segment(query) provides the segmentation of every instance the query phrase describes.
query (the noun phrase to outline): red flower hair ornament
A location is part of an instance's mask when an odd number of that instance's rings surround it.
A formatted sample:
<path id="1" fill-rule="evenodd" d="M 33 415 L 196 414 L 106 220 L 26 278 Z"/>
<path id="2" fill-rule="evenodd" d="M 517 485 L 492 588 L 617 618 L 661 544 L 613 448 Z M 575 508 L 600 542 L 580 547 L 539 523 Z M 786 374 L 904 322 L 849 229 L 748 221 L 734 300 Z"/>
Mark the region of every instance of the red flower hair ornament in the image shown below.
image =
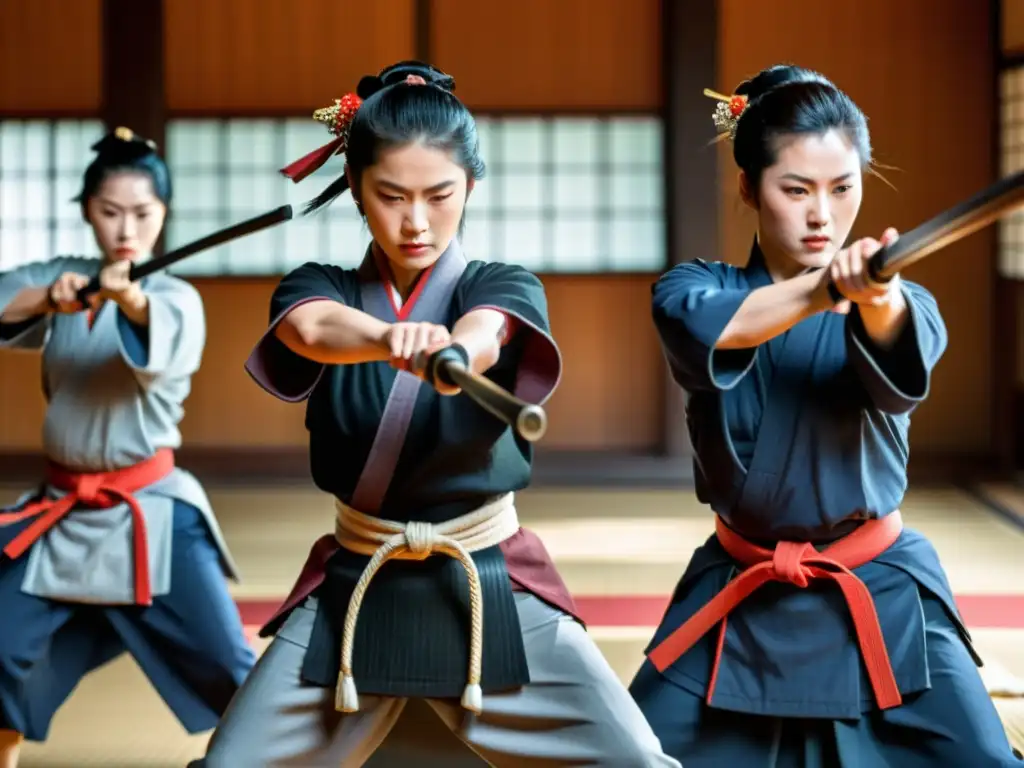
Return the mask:
<path id="1" fill-rule="evenodd" d="M 335 136 L 333 140 L 292 163 L 281 170 L 282 174 L 296 183 L 301 181 L 324 165 L 332 156 L 344 153 L 347 149 L 348 133 L 353 120 L 363 101 L 356 93 L 349 92 L 340 99 L 336 99 L 332 106 L 314 110 L 313 119 L 326 124 L 329 132 Z M 408 75 L 403 83 L 411 85 L 425 85 L 426 81 L 422 76 Z"/>
<path id="2" fill-rule="evenodd" d="M 727 138 L 731 139 L 735 138 L 736 127 L 741 116 L 746 108 L 748 101 L 747 97 L 743 95 L 737 95 L 727 96 L 709 89 L 704 89 L 703 94 L 719 102 L 713 114 L 713 119 L 721 139 Z"/>

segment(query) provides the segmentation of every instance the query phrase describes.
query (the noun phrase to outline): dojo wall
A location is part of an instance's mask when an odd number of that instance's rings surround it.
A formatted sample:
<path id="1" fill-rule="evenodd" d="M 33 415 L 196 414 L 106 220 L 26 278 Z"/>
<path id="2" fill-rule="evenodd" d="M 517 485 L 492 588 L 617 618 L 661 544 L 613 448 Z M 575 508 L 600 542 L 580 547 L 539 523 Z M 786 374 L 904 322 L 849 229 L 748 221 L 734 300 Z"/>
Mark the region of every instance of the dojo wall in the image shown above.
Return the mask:
<path id="1" fill-rule="evenodd" d="M 720 0 L 718 39 L 718 90 L 728 91 L 743 77 L 775 61 L 794 61 L 823 70 L 849 91 L 870 115 L 877 158 L 900 169 L 885 172 L 898 190 L 872 180 L 858 231 L 877 235 L 887 224 L 907 229 L 986 184 L 993 177 L 994 53 L 988 12 L 962 0 L 864 0 L 856 5 L 784 0 L 761 4 L 740 0 Z M 415 0 L 377 0 L 372 3 L 331 0 L 168 0 L 165 21 L 165 86 L 170 114 L 299 114 L 332 98 L 360 75 L 392 60 L 413 56 Z M 434 0 L 429 44 L 436 64 L 457 74 L 460 94 L 476 109 L 517 112 L 540 110 L 660 110 L 663 104 L 658 0 L 518 0 L 514 5 L 462 0 Z M 652 450 L 664 432 L 664 369 L 648 315 L 650 275 L 573 277 L 545 275 L 554 327 L 565 353 L 566 376 L 550 407 L 551 447 Z M 992 332 L 991 311 L 993 240 L 989 231 L 978 234 L 909 273 L 936 292 L 950 328 L 950 349 L 935 378 L 931 400 L 918 411 L 913 432 L 914 454 L 985 454 L 991 443 Z M 292 448 L 305 444 L 301 409 L 277 403 L 253 386 L 240 367 L 262 325 L 273 280 L 196 280 L 206 300 L 210 334 L 204 368 L 195 379 L 184 428 L 187 444 L 215 448 L 254 446 Z M 94 112 L 100 108 L 99 0 L 2 0 L 0 11 L 0 107 L 4 114 Z M 37 360 L 5 356 L 0 364 L 0 452 L 38 450 L 40 406 Z M 722 149 L 720 183 L 706 192 L 720 197 L 720 238 L 725 256 L 737 262 L 746 256 L 753 219 L 740 209 L 731 161 Z M 963 262 L 978 266 L 968 273 L 957 267 Z"/>
<path id="2" fill-rule="evenodd" d="M 999 290 L 997 298 L 1000 303 L 999 319 L 1002 356 L 1007 359 L 999 381 L 1009 379 L 1010 385 L 1002 384 L 1007 391 L 1004 395 L 1014 416 L 1010 421 L 1013 426 L 1011 435 L 1006 438 L 1008 452 L 1015 460 L 1015 467 L 1019 467 L 1024 460 L 1024 285 L 1019 268 L 1010 270 L 1011 276 L 1000 276 L 997 286 Z M 1024 60 L 1024 3 L 1019 0 L 1000 0 L 999 16 L 1000 58 L 1002 66 L 1011 72 L 1019 68 Z M 1012 157 L 1018 150 L 1020 139 L 1016 125 L 1020 118 L 1011 111 L 1013 115 L 1011 124 L 1004 127 L 1007 139 L 1001 151 Z M 1007 255 L 1011 265 L 1017 258 L 1017 249 L 1011 247 Z"/>

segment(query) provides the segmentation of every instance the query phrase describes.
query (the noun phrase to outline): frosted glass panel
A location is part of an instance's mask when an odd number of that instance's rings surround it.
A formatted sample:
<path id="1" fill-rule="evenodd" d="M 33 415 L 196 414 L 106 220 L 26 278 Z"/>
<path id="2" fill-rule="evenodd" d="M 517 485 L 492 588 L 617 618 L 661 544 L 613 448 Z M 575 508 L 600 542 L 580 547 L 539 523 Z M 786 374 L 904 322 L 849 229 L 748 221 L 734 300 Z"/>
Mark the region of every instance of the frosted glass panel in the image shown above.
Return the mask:
<path id="1" fill-rule="evenodd" d="M 357 218 L 346 217 L 332 221 L 327 227 L 328 237 L 324 250 L 313 253 L 302 253 L 287 251 L 287 257 L 295 263 L 324 260 L 329 263 L 335 263 L 341 265 L 358 265 L 365 256 L 370 240 L 369 232 L 362 221 Z M 322 259 L 320 253 L 326 254 L 326 258 Z"/>
<path id="2" fill-rule="evenodd" d="M 81 205 L 74 200 L 82 192 L 82 175 L 60 174 L 53 179 L 53 187 L 52 192 L 56 207 L 54 213 L 58 219 L 72 222 L 81 221 Z"/>
<path id="3" fill-rule="evenodd" d="M 55 254 L 80 254 L 97 253 L 98 249 L 91 231 L 85 228 L 75 228 L 62 227 L 57 229 Z"/>
<path id="4" fill-rule="evenodd" d="M 480 153 L 485 160 L 490 157 L 493 149 L 494 138 L 494 125 L 495 121 L 491 118 L 481 117 L 476 120 Z"/>
<path id="5" fill-rule="evenodd" d="M 47 178 L 27 177 L 21 181 L 21 188 L 19 192 L 21 209 L 19 213 L 23 221 L 36 223 L 48 221 L 51 217 L 51 209 L 50 198 L 53 187 Z"/>
<path id="6" fill-rule="evenodd" d="M 201 212 L 195 215 L 179 210 L 175 210 L 167 222 L 165 229 L 165 249 L 176 249 L 205 236 L 223 227 L 219 219 L 207 212 Z M 187 263 L 188 269 L 192 269 L 194 264 L 199 263 L 199 257 L 193 256 L 185 262 L 181 262 L 171 270 L 177 271 L 183 265 Z"/>
<path id="7" fill-rule="evenodd" d="M 533 211 L 541 209 L 544 194 L 545 178 L 536 174 L 528 174 L 516 173 L 512 175 L 507 175 L 502 178 L 501 201 L 502 207 L 511 210 L 525 210 Z"/>
<path id="8" fill-rule="evenodd" d="M 544 254 L 543 222 L 539 219 L 520 220 L 506 225 L 504 233 L 504 254 L 507 262 L 521 266 L 532 271 L 542 271 L 545 266 Z"/>
<path id="9" fill-rule="evenodd" d="M 174 176 L 172 180 L 174 194 L 172 206 L 176 215 L 190 215 L 194 212 L 202 213 L 218 207 L 225 194 L 221 191 L 224 180 L 219 178 L 205 175 L 196 175 L 192 171 L 180 173 Z"/>
<path id="10" fill-rule="evenodd" d="M 557 215 L 580 211 L 591 213 L 600 206 L 599 193 L 603 191 L 602 178 L 595 173 L 591 174 L 572 174 L 556 175 L 554 179 L 555 194 L 554 199 Z"/>
<path id="11" fill-rule="evenodd" d="M 47 226 L 31 225 L 25 228 L 22 232 L 22 237 L 21 246 L 25 254 L 47 254 L 50 248 L 50 230 Z"/>
<path id="12" fill-rule="evenodd" d="M 535 172 L 543 161 L 544 133 L 544 123 L 541 119 L 525 118 L 509 118 L 500 121 L 500 129 L 497 133 L 500 138 L 500 149 L 502 166 L 506 169 L 513 169 L 524 166 Z M 492 146 L 490 150 L 492 154 L 498 150 L 498 146 Z"/>
<path id="13" fill-rule="evenodd" d="M 95 255 L 98 251 L 88 225 L 82 220 L 79 204 L 71 201 L 80 191 L 82 175 L 94 156 L 89 147 L 104 135 L 102 123 L 94 120 L 0 120 L 0 273 L 27 263 L 49 259 L 57 255 Z"/>
<path id="14" fill-rule="evenodd" d="M 187 169 L 215 169 L 224 161 L 217 149 L 225 122 L 210 120 L 192 120 L 190 121 L 174 121 L 168 125 L 166 133 L 168 163 L 172 168 L 172 172 L 175 176 Z"/>
<path id="15" fill-rule="evenodd" d="M 664 266 L 665 240 L 665 223 L 662 217 L 648 217 L 631 220 L 626 219 L 613 221 L 611 227 L 611 258 L 626 271 L 644 272 L 662 270 Z"/>
<path id="16" fill-rule="evenodd" d="M 262 167 L 276 154 L 274 145 L 277 132 L 273 120 L 239 120 L 228 122 L 226 148 L 228 163 L 233 166 L 245 166 Z"/>
<path id="17" fill-rule="evenodd" d="M 663 204 L 663 180 L 661 174 L 653 170 L 648 172 L 634 173 L 618 172 L 613 175 L 611 181 L 612 194 L 611 199 L 613 211 L 634 211 L 638 210 L 647 211 L 661 211 Z"/>
<path id="18" fill-rule="evenodd" d="M 230 274 L 273 274 L 275 265 L 282 263 L 283 247 L 283 234 L 272 229 L 259 232 L 242 239 L 226 244 L 224 259 L 226 271 Z"/>
<path id="19" fill-rule="evenodd" d="M 23 201 L 22 191 L 24 187 L 22 182 L 13 178 L 5 178 L 0 175 L 0 228 L 19 226 L 22 219 Z"/>
<path id="20" fill-rule="evenodd" d="M 604 160 L 600 155 L 598 140 L 599 134 L 599 125 L 593 118 L 581 118 L 577 119 L 560 119 L 555 121 L 553 126 L 554 140 L 554 162 L 556 166 L 592 166 Z"/>
<path id="21" fill-rule="evenodd" d="M 1001 121 L 1000 130 L 1001 172 L 1005 176 L 1024 170 L 1024 66 L 1003 70 L 1000 90 L 1002 102 L 1000 109 Z M 1013 279 L 1024 279 L 1024 212 L 1017 212 L 1008 217 L 1001 219 L 998 225 L 999 239 L 999 252 L 998 267 L 1000 274 Z"/>
<path id="22" fill-rule="evenodd" d="M 271 209 L 281 204 L 281 181 L 266 173 L 250 172 L 246 171 L 233 176 L 228 181 L 228 208 L 239 213 L 248 211 L 252 215 Z"/>
<path id="23" fill-rule="evenodd" d="M 0 122 L 0 169 L 6 175 L 18 175 L 25 169 L 24 142 L 23 136 L 27 126 L 24 122 Z"/>
<path id="24" fill-rule="evenodd" d="M 485 178 L 475 184 L 469 196 L 467 204 L 467 210 L 471 212 L 476 211 L 489 211 L 495 204 L 492 192 L 495 183 L 493 178 Z"/>
<path id="25" fill-rule="evenodd" d="M 287 256 L 303 259 L 300 263 L 317 260 L 317 254 L 330 251 L 329 243 L 325 243 L 321 241 L 326 238 L 327 232 L 318 222 L 308 219 L 300 219 L 293 222 L 282 231 L 283 241 L 283 247 L 278 248 L 279 253 L 274 254 L 276 261 Z"/>
<path id="26" fill-rule="evenodd" d="M 91 147 L 102 135 L 95 125 L 89 122 L 59 122 L 54 125 L 54 133 L 55 167 L 59 169 L 78 169 L 84 173 L 83 159 L 92 157 Z"/>
<path id="27" fill-rule="evenodd" d="M 601 271 L 602 264 L 606 261 L 599 250 L 599 221 L 595 220 L 588 221 L 556 220 L 554 244 L 560 271 L 571 272 L 590 272 Z"/>
<path id="28" fill-rule="evenodd" d="M 30 122 L 25 125 L 25 129 L 22 135 L 23 168 L 29 173 L 38 174 L 44 174 L 51 166 L 51 154 L 50 149 L 53 131 L 51 125 L 45 122 Z"/>
<path id="29" fill-rule="evenodd" d="M 462 241 L 462 246 L 467 259 L 485 261 L 501 261 L 499 252 L 495 254 L 494 241 L 494 228 L 489 217 L 485 216 L 474 216 L 471 212 L 467 217 L 466 225 Z"/>
<path id="30" fill-rule="evenodd" d="M 662 164 L 662 124 L 658 121 L 647 118 L 619 118 L 609 125 L 612 164 L 619 166 L 640 166 L 657 167 Z"/>
<path id="31" fill-rule="evenodd" d="M 487 173 L 469 196 L 463 244 L 469 258 L 520 264 L 538 272 L 660 271 L 665 265 L 661 155 L 662 125 L 656 117 L 481 117 L 476 122 Z M 282 274 L 309 260 L 354 267 L 362 258 L 370 236 L 347 193 L 312 217 L 300 218 L 302 207 L 343 171 L 343 161 L 336 157 L 298 186 L 280 175 L 279 169 L 330 140 L 330 134 L 319 124 L 303 117 L 286 119 L 172 120 L 167 129 L 168 160 L 176 187 L 174 223 L 168 230 L 168 244 L 172 247 L 286 202 L 294 206 L 297 218 L 271 231 L 216 249 L 215 258 L 197 257 L 177 265 L 178 274 Z"/>

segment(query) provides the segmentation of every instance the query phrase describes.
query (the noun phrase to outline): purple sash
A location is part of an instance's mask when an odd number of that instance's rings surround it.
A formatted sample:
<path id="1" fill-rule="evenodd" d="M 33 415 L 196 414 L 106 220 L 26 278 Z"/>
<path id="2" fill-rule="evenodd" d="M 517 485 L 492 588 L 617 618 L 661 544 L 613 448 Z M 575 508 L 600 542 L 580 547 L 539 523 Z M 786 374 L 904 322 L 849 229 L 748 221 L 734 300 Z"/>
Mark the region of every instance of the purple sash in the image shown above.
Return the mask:
<path id="1" fill-rule="evenodd" d="M 351 506 L 366 514 L 377 514 L 393 477 L 401 451 L 404 445 L 422 380 L 406 371 L 399 371 L 392 386 L 374 441 L 352 497 Z M 454 291 L 468 264 L 455 238 L 439 258 L 430 274 L 422 278 L 427 280 L 406 321 L 441 324 L 445 322 Z M 398 322 L 385 278 L 379 274 L 371 245 L 359 269 L 362 280 L 360 287 L 362 311 L 384 322 Z"/>

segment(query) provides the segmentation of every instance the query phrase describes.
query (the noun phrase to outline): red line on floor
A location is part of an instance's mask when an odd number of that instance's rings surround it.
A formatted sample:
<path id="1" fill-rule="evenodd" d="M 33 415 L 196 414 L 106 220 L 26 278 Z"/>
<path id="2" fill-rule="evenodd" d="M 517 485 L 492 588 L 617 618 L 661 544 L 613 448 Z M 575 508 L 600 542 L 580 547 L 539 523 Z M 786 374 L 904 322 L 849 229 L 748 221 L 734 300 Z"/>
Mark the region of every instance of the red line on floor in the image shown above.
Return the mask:
<path id="1" fill-rule="evenodd" d="M 574 597 L 581 615 L 588 625 L 599 627 L 655 627 L 660 621 L 668 602 L 668 597 L 647 595 L 633 596 L 607 596 L 588 595 Z M 958 595 L 956 599 L 966 625 L 973 629 L 993 628 L 1024 629 L 1024 594 L 1018 595 Z M 240 600 L 238 604 L 245 625 L 261 625 L 269 619 L 282 601 L 256 600 Z"/>

